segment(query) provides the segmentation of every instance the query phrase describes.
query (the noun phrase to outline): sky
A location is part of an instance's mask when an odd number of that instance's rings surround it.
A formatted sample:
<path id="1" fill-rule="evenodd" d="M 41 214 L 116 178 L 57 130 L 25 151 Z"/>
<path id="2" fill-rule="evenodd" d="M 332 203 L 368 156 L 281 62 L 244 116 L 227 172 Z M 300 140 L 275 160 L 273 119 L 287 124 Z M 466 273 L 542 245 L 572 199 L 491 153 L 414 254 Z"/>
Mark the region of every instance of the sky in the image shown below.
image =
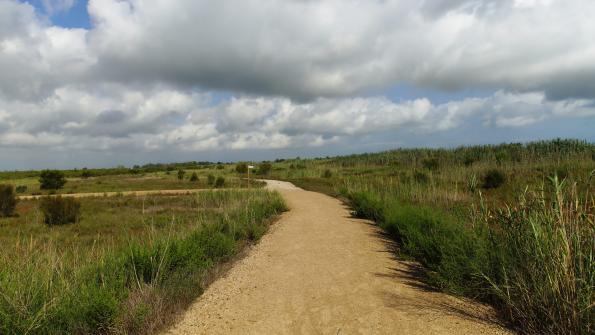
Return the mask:
<path id="1" fill-rule="evenodd" d="M 595 2 L 590 0 L 109 0 L 0 0 L 0 170 L 124 166 L 153 162 L 266 160 L 275 158 L 327 156 L 394 149 L 400 147 L 438 147 L 537 140 L 561 137 L 595 141 Z"/>

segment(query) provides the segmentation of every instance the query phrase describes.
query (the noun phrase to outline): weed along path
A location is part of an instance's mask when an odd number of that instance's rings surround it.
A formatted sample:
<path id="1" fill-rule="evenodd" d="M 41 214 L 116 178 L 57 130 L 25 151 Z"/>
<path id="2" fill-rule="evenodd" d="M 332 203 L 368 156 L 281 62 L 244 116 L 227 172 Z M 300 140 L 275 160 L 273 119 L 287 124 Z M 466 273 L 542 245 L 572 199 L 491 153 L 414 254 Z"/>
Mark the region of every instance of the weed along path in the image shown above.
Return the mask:
<path id="1" fill-rule="evenodd" d="M 152 190 L 132 191 L 110 192 L 79 193 L 74 193 L 54 194 L 49 196 L 54 197 L 60 196 L 67 198 L 67 197 L 76 198 L 104 197 L 125 196 L 138 196 L 161 195 L 182 195 L 195 193 L 204 191 L 223 190 L 227 190 L 225 188 L 221 189 L 186 189 L 164 190 Z M 33 200 L 45 197 L 46 195 L 27 195 L 16 197 L 20 200 Z"/>
<path id="2" fill-rule="evenodd" d="M 268 187 L 280 191 L 290 208 L 253 249 L 232 267 L 226 275 L 213 283 L 189 309 L 178 324 L 169 330 L 168 334 L 477 334 L 507 334 L 508 332 L 490 321 L 491 310 L 487 307 L 458 299 L 429 289 L 418 280 L 415 264 L 395 260 L 389 243 L 382 238 L 375 226 L 364 220 L 351 218 L 348 209 L 338 200 L 319 193 L 305 191 L 285 182 L 268 181 Z"/>

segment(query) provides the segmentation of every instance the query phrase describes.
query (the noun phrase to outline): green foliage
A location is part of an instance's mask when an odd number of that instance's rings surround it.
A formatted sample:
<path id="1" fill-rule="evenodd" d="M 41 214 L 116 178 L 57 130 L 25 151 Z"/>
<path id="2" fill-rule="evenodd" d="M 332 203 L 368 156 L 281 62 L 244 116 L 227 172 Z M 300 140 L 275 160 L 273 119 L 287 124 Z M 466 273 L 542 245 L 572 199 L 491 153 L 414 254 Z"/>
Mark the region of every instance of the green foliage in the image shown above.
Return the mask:
<path id="1" fill-rule="evenodd" d="M 257 174 L 262 175 L 268 175 L 272 169 L 272 165 L 270 163 L 266 163 L 266 162 L 258 165 L 258 167 Z"/>
<path id="2" fill-rule="evenodd" d="M 13 186 L 11 185 L 0 184 L 0 217 L 4 217 L 13 216 L 17 201 L 15 190 Z"/>
<path id="3" fill-rule="evenodd" d="M 504 184 L 506 180 L 506 175 L 505 177 L 504 173 L 497 169 L 489 169 L 483 177 L 482 186 L 485 189 L 493 189 L 498 188 Z"/>
<path id="4" fill-rule="evenodd" d="M 225 178 L 221 176 L 220 176 L 215 180 L 214 187 L 219 188 L 223 187 L 225 184 Z"/>
<path id="5" fill-rule="evenodd" d="M 19 193 L 23 193 L 27 192 L 28 187 L 25 185 L 20 185 L 16 187 L 16 192 Z"/>
<path id="6" fill-rule="evenodd" d="M 83 168 L 81 172 L 81 178 L 86 179 L 90 177 L 92 177 L 92 173 L 87 168 Z"/>
<path id="7" fill-rule="evenodd" d="M 45 197 L 41 199 L 39 207 L 44 216 L 44 223 L 50 226 L 70 224 L 78 222 L 80 215 L 81 204 L 76 198 L 66 198 L 59 196 L 56 197 Z"/>
<path id="8" fill-rule="evenodd" d="M 207 177 L 208 186 L 209 185 L 214 185 L 216 181 L 216 177 L 214 175 L 210 174 Z"/>
<path id="9" fill-rule="evenodd" d="M 423 167 L 431 171 L 435 171 L 438 170 L 439 166 L 439 163 L 437 158 L 432 158 L 428 159 L 424 159 L 422 162 Z"/>
<path id="10" fill-rule="evenodd" d="M 56 170 L 45 170 L 40 173 L 39 184 L 40 182 L 40 189 L 55 190 L 60 189 L 67 183 L 64 173 L 60 171 Z"/>
<path id="11" fill-rule="evenodd" d="M 177 173 L 177 177 L 179 180 L 183 180 L 186 172 L 184 170 L 180 169 L 180 171 L 179 169 Z"/>
<path id="12" fill-rule="evenodd" d="M 244 174 L 248 172 L 248 165 L 245 163 L 238 163 L 235 168 L 236 172 L 240 174 Z"/>
<path id="13" fill-rule="evenodd" d="M 323 174 L 322 176 L 323 178 L 327 178 L 327 179 L 332 177 L 332 173 L 330 169 L 326 169 Z"/>
<path id="14" fill-rule="evenodd" d="M 197 173 L 195 172 L 193 172 L 190 178 L 190 182 L 198 182 L 199 179 Z"/>
<path id="15" fill-rule="evenodd" d="M 413 175 L 414 179 L 417 183 L 424 184 L 428 183 L 429 179 L 428 175 L 426 173 L 419 171 L 415 171 Z"/>
<path id="16" fill-rule="evenodd" d="M 223 170 L 225 168 L 224 165 L 220 164 L 218 164 L 216 168 L 219 170 Z"/>

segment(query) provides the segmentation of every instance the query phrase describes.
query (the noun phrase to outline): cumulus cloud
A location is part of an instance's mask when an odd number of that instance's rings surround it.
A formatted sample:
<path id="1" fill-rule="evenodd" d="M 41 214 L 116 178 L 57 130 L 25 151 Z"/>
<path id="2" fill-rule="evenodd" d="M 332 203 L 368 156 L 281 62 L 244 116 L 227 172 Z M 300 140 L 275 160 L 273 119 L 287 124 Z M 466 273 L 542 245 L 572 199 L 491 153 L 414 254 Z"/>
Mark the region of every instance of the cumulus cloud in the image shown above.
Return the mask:
<path id="1" fill-rule="evenodd" d="M 382 1 L 226 0 L 88 0 L 91 29 L 72 29 L 52 25 L 29 4 L 13 0 L 0 1 L 0 148 L 54 147 L 60 150 L 89 150 L 150 151 L 154 150 L 267 149 L 316 147 L 385 132 L 423 134 L 447 131 L 476 120 L 486 128 L 519 128 L 556 118 L 593 117 L 595 108 L 595 22 L 589 15 L 595 11 L 595 2 L 583 0 L 386 0 Z M 496 93 L 481 97 L 465 97 L 437 104 L 429 96 L 401 101 L 380 93 L 402 84 L 449 93 L 469 88 Z M 43 0 L 48 14 L 73 7 L 75 0 Z M 220 90 L 230 93 L 228 98 L 216 98 Z"/>

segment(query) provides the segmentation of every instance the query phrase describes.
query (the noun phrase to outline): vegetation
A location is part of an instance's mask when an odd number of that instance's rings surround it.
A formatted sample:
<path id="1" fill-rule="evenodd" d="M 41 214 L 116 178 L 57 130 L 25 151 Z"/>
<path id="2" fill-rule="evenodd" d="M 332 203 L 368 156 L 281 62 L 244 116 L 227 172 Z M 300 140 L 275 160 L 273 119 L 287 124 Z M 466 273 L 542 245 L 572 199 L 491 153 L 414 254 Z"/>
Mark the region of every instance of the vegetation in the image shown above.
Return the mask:
<path id="1" fill-rule="evenodd" d="M 224 187 L 225 183 L 225 178 L 220 176 L 215 180 L 214 186 L 218 188 Z"/>
<path id="2" fill-rule="evenodd" d="M 40 189 L 45 190 L 55 190 L 63 188 L 67 181 L 63 172 L 56 170 L 45 170 L 41 172 L 39 179 Z"/>
<path id="3" fill-rule="evenodd" d="M 49 226 L 71 224 L 78 222 L 80 215 L 80 210 L 81 204 L 76 198 L 64 198 L 60 196 L 54 197 L 49 197 L 49 196 L 41 199 L 39 207 L 44 216 L 44 223 Z"/>
<path id="4" fill-rule="evenodd" d="M 171 316 L 187 306 L 200 293 L 221 262 L 229 261 L 246 244 L 259 239 L 266 231 L 271 218 L 286 208 L 278 194 L 256 189 L 199 193 L 194 195 L 137 197 L 103 197 L 82 199 L 82 215 L 78 224 L 49 229 L 40 221 L 35 209 L 36 201 L 21 201 L 17 207 L 18 216 L 0 221 L 0 244 L 4 247 L 0 257 L 0 334 L 79 334 L 100 333 L 153 334 L 175 319 Z"/>
<path id="5" fill-rule="evenodd" d="M 210 174 L 207 177 L 207 181 L 208 185 L 209 185 L 213 186 L 215 183 L 216 179 L 214 175 Z"/>
<path id="6" fill-rule="evenodd" d="M 177 173 L 177 177 L 179 180 L 183 180 L 185 175 L 185 171 L 180 169 Z"/>
<path id="7" fill-rule="evenodd" d="M 302 187 L 344 197 L 349 201 L 356 215 L 373 220 L 398 242 L 400 255 L 417 259 L 425 268 L 427 282 L 442 290 L 492 303 L 507 321 L 526 333 L 553 334 L 592 334 L 595 329 L 595 218 L 594 179 L 595 171 L 595 145 L 576 140 L 554 140 L 524 144 L 510 144 L 442 149 L 403 149 L 381 153 L 308 160 L 298 159 L 276 163 L 273 170 L 275 177 L 292 181 Z M 325 178 L 326 170 L 332 171 L 332 176 Z"/>
<path id="8" fill-rule="evenodd" d="M 17 201 L 14 187 L 12 185 L 8 185 L 0 184 L 0 217 L 4 217 L 13 216 Z"/>
<path id="9" fill-rule="evenodd" d="M 244 174 L 248 172 L 248 165 L 245 163 L 239 163 L 238 165 L 237 163 L 235 169 L 238 174 Z"/>
<path id="10" fill-rule="evenodd" d="M 193 172 L 190 178 L 190 182 L 198 182 L 199 179 L 197 173 L 195 172 Z"/>
<path id="11" fill-rule="evenodd" d="M 264 162 L 258 165 L 258 167 L 257 174 L 262 175 L 268 175 L 272 169 L 272 164 L 265 162 Z"/>

